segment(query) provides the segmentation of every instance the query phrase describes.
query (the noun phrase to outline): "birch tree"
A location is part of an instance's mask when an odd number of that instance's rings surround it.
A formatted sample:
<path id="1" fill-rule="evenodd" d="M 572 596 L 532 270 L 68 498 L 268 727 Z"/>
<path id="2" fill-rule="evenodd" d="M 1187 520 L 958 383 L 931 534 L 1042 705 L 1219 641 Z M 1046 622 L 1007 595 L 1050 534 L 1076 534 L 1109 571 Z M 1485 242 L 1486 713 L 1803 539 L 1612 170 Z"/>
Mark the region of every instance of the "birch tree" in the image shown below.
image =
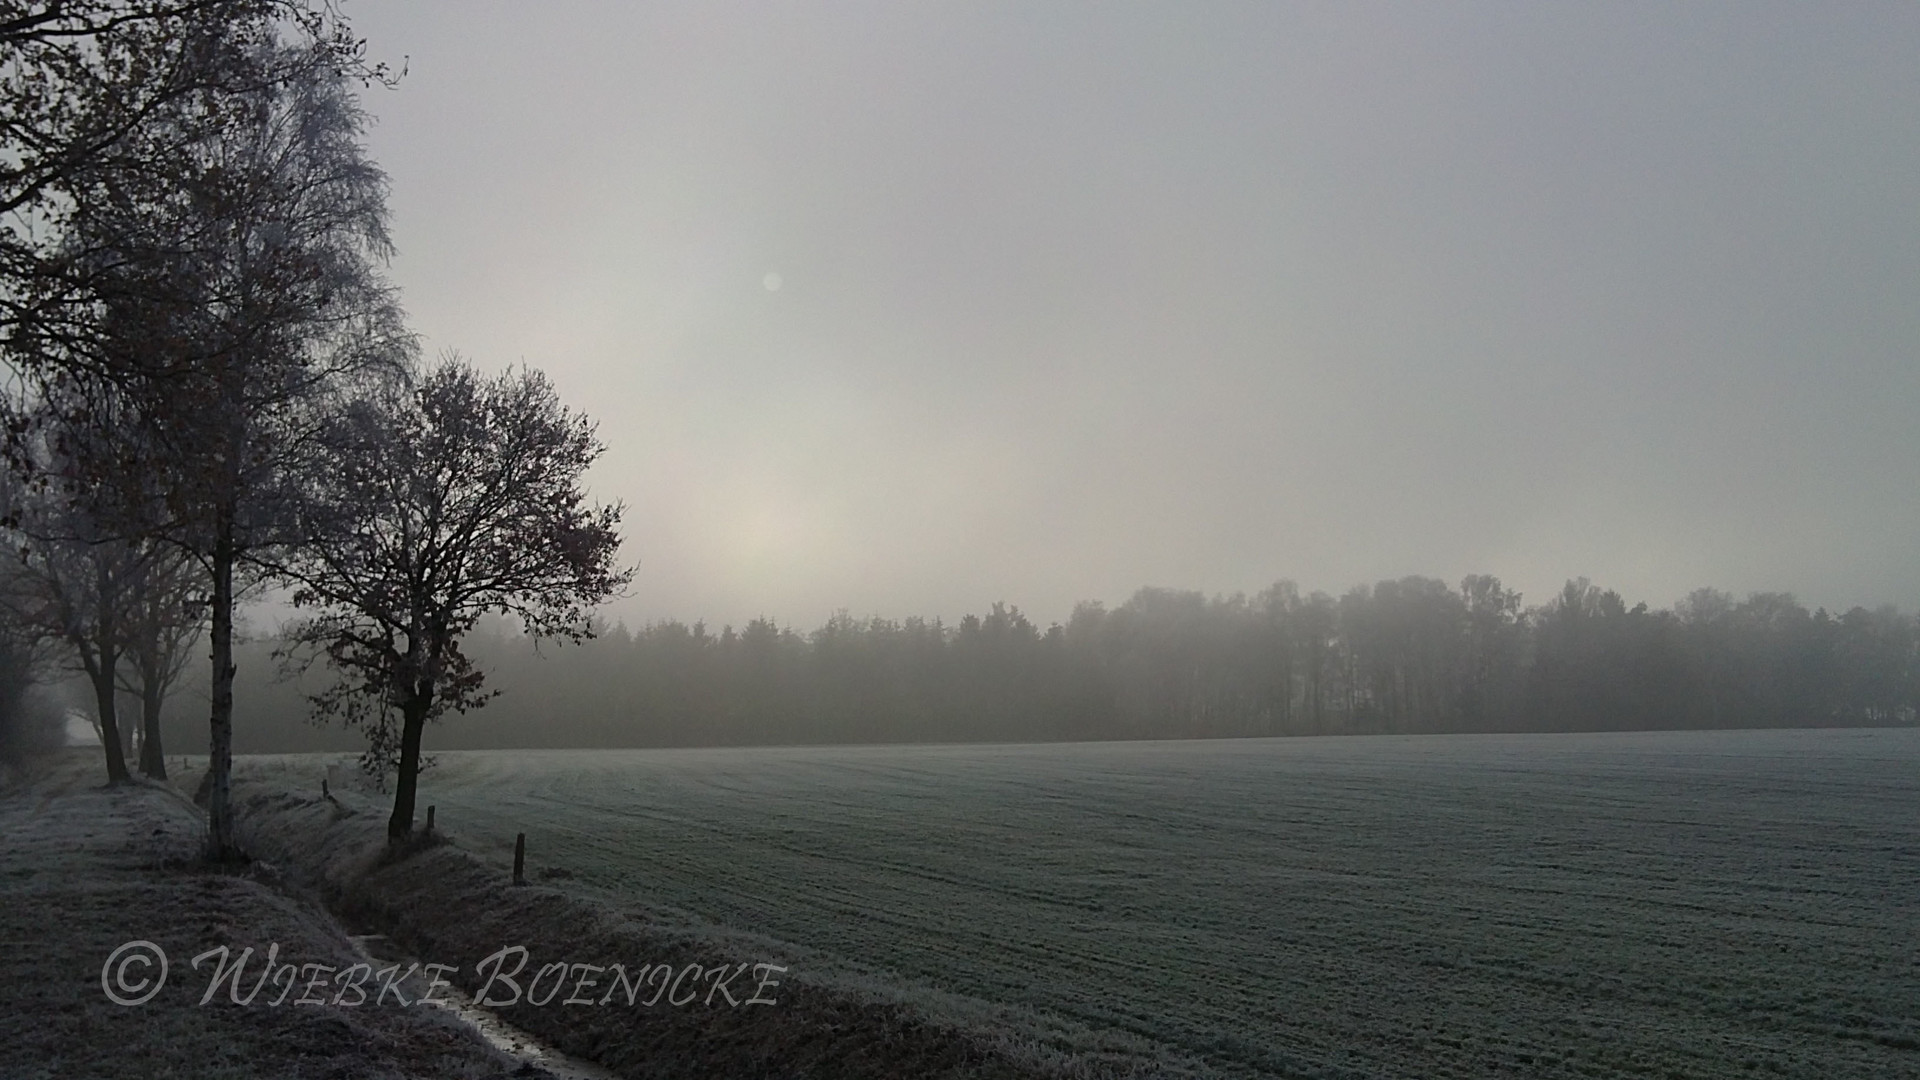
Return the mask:
<path id="1" fill-rule="evenodd" d="M 111 186 L 73 211 L 60 259 L 93 298 L 83 323 L 28 325 L 14 343 L 58 386 L 82 388 L 78 401 L 118 400 L 138 423 L 154 492 L 130 527 L 164 537 L 197 560 L 207 582 L 211 661 L 209 856 L 235 857 L 229 792 L 233 713 L 233 616 L 237 596 L 261 555 L 295 539 L 304 471 L 317 463 L 318 434 L 342 403 L 373 381 L 398 377 L 411 356 L 412 342 L 381 268 L 389 253 L 383 173 L 365 156 L 361 141 L 367 119 L 326 52 L 269 42 L 233 61 L 253 66 L 249 92 L 211 92 L 176 102 L 171 120 L 175 156 L 161 171 L 117 174 Z"/>

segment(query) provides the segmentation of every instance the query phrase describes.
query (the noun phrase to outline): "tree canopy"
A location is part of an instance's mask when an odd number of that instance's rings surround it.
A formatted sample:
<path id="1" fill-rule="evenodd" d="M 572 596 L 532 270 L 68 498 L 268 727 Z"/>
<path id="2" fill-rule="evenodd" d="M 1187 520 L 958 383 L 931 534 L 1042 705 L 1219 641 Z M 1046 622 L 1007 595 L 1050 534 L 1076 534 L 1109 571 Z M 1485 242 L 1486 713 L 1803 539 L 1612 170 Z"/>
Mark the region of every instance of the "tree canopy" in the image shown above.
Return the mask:
<path id="1" fill-rule="evenodd" d="M 550 381 L 528 368 L 486 378 L 455 357 L 439 364 L 399 391 L 361 400 L 343 412 L 332 429 L 328 466 L 312 472 L 304 542 L 289 547 L 274 572 L 295 584 L 293 603 L 316 611 L 292 632 L 297 641 L 325 659 L 343 680 L 317 700 L 323 712 L 340 714 L 368 729 L 376 756 L 397 750 L 396 804 L 389 832 L 403 837 L 411 826 L 424 723 L 447 712 L 482 705 L 484 676 L 463 650 L 460 642 L 484 614 L 511 615 L 536 636 L 578 639 L 591 634 L 590 610 L 624 585 L 631 573 L 615 566 L 621 507 L 588 503 L 581 478 L 602 449 L 588 420 L 562 406 Z"/>

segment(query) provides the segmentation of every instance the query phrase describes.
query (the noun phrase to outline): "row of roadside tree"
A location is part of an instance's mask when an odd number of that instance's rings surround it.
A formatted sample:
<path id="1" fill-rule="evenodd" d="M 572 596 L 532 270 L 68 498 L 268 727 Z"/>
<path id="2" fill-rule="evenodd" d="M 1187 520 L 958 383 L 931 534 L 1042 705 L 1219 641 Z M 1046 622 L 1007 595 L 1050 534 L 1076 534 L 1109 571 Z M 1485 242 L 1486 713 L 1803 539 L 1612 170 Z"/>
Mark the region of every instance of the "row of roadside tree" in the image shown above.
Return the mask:
<path id="1" fill-rule="evenodd" d="M 589 504 L 578 482 L 601 448 L 586 420 L 561 405 L 553 385 L 530 369 L 486 377 L 455 357 L 424 366 L 384 269 L 390 255 L 385 176 L 364 152 L 366 122 L 354 89 L 388 81 L 329 2 L 297 0 L 0 0 L 0 356 L 6 371 L 0 621 L 8 655 L 32 665 L 78 669 L 90 685 L 110 783 L 131 778 L 125 750 L 137 741 L 141 771 L 165 776 L 159 705 L 203 633 L 207 641 L 208 855 L 236 857 L 229 785 L 234 725 L 234 610 L 248 589 L 281 587 L 304 612 L 287 645 L 294 662 L 324 661 L 335 677 L 317 704 L 360 728 L 402 769 L 390 832 L 407 835 L 425 722 L 480 700 L 482 681 L 459 641 L 484 612 L 509 612 L 534 631 L 563 638 L 588 632 L 587 611 L 626 579 L 614 564 L 620 508 Z M 139 740 L 123 734 L 116 700 L 129 687 L 143 700 Z"/>

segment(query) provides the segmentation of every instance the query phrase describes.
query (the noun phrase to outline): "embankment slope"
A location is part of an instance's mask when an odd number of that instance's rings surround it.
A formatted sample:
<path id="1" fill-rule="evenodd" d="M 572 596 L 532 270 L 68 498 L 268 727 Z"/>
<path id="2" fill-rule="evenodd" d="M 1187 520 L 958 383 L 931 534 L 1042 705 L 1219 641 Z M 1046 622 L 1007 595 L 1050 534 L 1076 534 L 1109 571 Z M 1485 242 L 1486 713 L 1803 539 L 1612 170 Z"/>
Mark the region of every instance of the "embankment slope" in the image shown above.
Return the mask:
<path id="1" fill-rule="evenodd" d="M 441 838 L 394 853 L 386 848 L 383 816 L 372 803 L 286 790 L 286 783 L 242 778 L 235 786 L 243 843 L 313 889 L 347 922 L 381 932 L 421 961 L 453 966 L 452 981 L 473 993 L 483 989 L 482 963 L 503 948 L 523 947 L 530 959 L 517 981 L 523 987 L 547 964 L 621 965 L 630 974 L 666 966 L 680 982 L 651 981 L 635 996 L 620 990 L 602 1004 L 608 981 L 579 994 L 550 977 L 535 988 L 544 1005 L 521 1000 L 496 1010 L 503 1019 L 560 1049 L 635 1078 L 718 1076 L 895 1080 L 900 1077 L 1001 1080 L 1207 1076 L 1198 1062 L 1170 1061 L 1152 1048 L 1121 1036 L 1087 1031 L 1037 1015 L 894 986 L 843 972 L 790 946 L 727 931 L 668 927 L 602 902 L 540 884 L 514 886 L 504 870 Z M 715 991 L 713 971 L 748 969 L 723 990 Z M 495 983 L 494 1001 L 511 996 L 506 985 Z M 756 992 L 762 975 L 780 982 Z M 760 963 L 784 967 L 784 972 L 754 970 Z M 775 1004 L 745 1004 L 757 995 Z"/>

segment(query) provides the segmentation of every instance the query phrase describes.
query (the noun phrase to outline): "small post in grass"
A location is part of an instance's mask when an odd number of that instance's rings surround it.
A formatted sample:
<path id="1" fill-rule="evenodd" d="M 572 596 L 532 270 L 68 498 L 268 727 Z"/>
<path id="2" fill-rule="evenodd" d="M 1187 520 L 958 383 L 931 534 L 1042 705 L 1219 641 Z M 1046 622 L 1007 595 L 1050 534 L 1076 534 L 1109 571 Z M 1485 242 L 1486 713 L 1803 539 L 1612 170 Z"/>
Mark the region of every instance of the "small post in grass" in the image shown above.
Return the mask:
<path id="1" fill-rule="evenodd" d="M 517 886 L 525 885 L 524 870 L 526 837 L 524 832 L 517 834 L 515 849 L 513 873 L 513 884 Z"/>
<path id="2" fill-rule="evenodd" d="M 427 808 L 425 830 L 428 833 L 433 833 L 435 826 L 435 806 L 430 804 Z"/>

